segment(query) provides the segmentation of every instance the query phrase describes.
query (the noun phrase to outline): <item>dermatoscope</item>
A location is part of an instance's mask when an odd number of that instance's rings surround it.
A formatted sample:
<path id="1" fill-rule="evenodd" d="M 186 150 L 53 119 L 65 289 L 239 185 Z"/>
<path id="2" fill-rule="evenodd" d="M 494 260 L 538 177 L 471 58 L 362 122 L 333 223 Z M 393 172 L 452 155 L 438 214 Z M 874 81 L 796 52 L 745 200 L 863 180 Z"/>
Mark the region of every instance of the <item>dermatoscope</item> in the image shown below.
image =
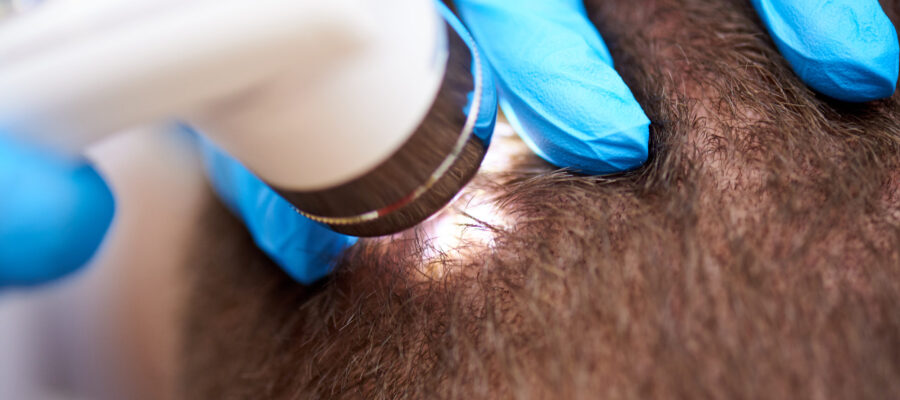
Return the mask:
<path id="1" fill-rule="evenodd" d="M 496 118 L 497 98 L 487 70 L 466 31 L 444 5 L 428 0 L 52 0 L 0 24 L 0 128 L 17 138 L 75 156 L 102 137 L 128 128 L 161 121 L 183 121 L 229 152 L 297 208 L 301 214 L 330 226 L 334 231 L 359 236 L 375 236 L 395 233 L 420 223 L 446 205 L 476 173 L 488 147 Z"/>

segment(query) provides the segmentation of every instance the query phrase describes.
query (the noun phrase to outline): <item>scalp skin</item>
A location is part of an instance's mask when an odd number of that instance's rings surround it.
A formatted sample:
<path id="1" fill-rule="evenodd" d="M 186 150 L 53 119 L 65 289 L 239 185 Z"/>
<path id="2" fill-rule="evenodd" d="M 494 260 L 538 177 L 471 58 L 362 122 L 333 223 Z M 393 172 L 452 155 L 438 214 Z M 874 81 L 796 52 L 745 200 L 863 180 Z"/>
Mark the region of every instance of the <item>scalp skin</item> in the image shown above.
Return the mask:
<path id="1" fill-rule="evenodd" d="M 514 225 L 481 226 L 495 235 L 491 244 L 471 243 L 466 258 L 428 256 L 429 234 L 421 229 L 391 240 L 364 240 L 345 255 L 341 269 L 329 280 L 309 289 L 296 285 L 263 256 L 221 206 L 212 203 L 202 223 L 211 234 L 198 238 L 192 263 L 194 294 L 185 319 L 183 390 L 186 398 L 709 398 L 893 398 L 900 392 L 900 172 L 900 119 L 898 97 L 858 106 L 836 103 L 807 89 L 780 55 L 747 1 L 735 0 L 591 0 L 587 9 L 607 42 L 620 73 L 652 121 L 650 161 L 637 171 L 611 178 L 586 177 L 552 169 L 511 138 L 493 144 L 515 150 L 508 171 L 482 173 L 469 190 L 481 190 Z M 884 9 L 896 24 L 900 3 L 884 1 Z M 445 271 L 438 276 L 428 273 L 436 259 Z"/>

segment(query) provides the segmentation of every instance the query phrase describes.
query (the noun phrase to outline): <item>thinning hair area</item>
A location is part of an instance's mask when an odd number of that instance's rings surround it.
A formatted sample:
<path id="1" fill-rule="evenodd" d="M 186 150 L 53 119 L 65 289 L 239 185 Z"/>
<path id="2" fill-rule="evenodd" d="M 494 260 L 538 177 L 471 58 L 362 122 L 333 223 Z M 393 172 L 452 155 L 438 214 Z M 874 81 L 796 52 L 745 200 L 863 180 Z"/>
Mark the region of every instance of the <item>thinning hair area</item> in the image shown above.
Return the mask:
<path id="1" fill-rule="evenodd" d="M 583 176 L 556 169 L 538 159 L 502 125 L 483 169 L 461 197 L 438 218 L 395 237 L 364 240 L 346 252 L 334 276 L 310 288 L 295 283 L 256 248 L 240 223 L 211 197 L 188 264 L 193 292 L 184 315 L 181 394 L 188 398 L 375 398 L 888 398 L 900 396 L 900 124 L 897 98 L 859 105 L 838 103 L 811 92 L 790 70 L 747 0 L 588 0 L 588 12 L 612 50 L 618 69 L 653 122 L 650 161 L 638 170 L 614 177 Z M 894 22 L 900 14 L 900 1 L 881 2 Z"/>

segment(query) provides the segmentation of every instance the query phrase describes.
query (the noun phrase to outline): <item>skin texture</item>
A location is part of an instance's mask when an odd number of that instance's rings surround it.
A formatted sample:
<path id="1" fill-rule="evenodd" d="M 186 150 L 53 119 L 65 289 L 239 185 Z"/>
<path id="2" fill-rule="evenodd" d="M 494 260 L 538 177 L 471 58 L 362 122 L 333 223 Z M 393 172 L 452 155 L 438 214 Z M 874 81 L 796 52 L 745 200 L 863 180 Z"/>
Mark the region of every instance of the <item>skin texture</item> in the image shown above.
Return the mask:
<path id="1" fill-rule="evenodd" d="M 608 44 L 620 73 L 653 123 L 649 163 L 633 172 L 612 178 L 585 177 L 553 169 L 511 137 L 495 140 L 494 149 L 505 149 L 511 165 L 485 170 L 469 188 L 469 194 L 494 206 L 493 220 L 469 219 L 471 230 L 489 233 L 490 240 L 460 241 L 461 250 L 433 249 L 440 239 L 425 227 L 391 239 L 361 241 L 346 254 L 333 278 L 312 287 L 299 286 L 256 249 L 238 221 L 212 201 L 188 271 L 194 277 L 184 327 L 182 389 L 185 398 L 708 398 L 891 398 L 900 393 L 900 144 L 899 97 L 862 105 L 839 104 L 806 88 L 781 55 L 749 2 L 738 0 L 647 0 L 638 7 L 629 0 L 588 1 L 588 12 Z M 885 12 L 896 24 L 900 2 L 884 1 Z M 465 195 L 455 210 L 469 212 Z"/>

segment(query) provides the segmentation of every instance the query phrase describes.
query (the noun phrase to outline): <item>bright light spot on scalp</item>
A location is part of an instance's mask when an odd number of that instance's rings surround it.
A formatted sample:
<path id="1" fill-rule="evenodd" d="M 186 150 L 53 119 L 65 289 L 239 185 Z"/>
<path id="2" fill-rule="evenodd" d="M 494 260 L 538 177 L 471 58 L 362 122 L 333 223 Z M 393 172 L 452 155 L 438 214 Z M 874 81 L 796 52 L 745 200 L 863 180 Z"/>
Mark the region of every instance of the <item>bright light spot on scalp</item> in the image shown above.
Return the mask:
<path id="1" fill-rule="evenodd" d="M 428 221 L 423 227 L 426 242 L 423 257 L 426 275 L 433 278 L 440 278 L 449 272 L 449 268 L 462 263 L 467 260 L 491 250 L 497 232 L 509 228 L 509 222 L 504 214 L 495 207 L 492 196 L 480 189 L 473 189 L 466 192 L 449 207 Z"/>
<path id="2" fill-rule="evenodd" d="M 420 266 L 416 273 L 427 279 L 439 279 L 457 272 L 470 273 L 463 268 L 479 258 L 492 254 L 498 234 L 515 229 L 515 223 L 512 218 L 497 206 L 497 182 L 502 182 L 504 174 L 510 171 L 531 152 L 502 117 L 497 124 L 490 147 L 476 177 L 442 210 L 412 230 L 374 240 L 384 241 L 386 246 L 415 241 L 421 257 Z"/>
<path id="3" fill-rule="evenodd" d="M 515 156 L 521 153 L 521 147 L 512 142 L 517 140 L 514 130 L 505 122 L 499 121 L 493 137 L 492 144 L 482 164 L 475 181 L 466 187 L 449 206 L 423 224 L 425 250 L 423 255 L 424 273 L 431 278 L 439 278 L 451 272 L 453 267 L 465 264 L 467 260 L 483 255 L 492 250 L 497 233 L 512 227 L 512 221 L 496 206 L 494 195 L 477 183 L 479 178 L 486 179 L 489 175 L 509 171 Z"/>

